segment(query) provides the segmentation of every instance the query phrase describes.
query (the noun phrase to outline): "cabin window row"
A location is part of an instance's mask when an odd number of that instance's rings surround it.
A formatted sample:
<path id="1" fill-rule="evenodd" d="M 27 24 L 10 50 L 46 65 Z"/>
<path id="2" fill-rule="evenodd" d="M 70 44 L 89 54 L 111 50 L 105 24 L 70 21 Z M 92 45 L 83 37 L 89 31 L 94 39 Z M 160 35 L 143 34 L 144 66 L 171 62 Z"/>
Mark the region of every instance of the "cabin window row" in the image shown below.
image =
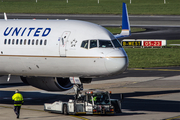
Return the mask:
<path id="1" fill-rule="evenodd" d="M 112 40 L 111 41 L 109 40 L 86 40 L 82 41 L 81 47 L 84 48 L 88 49 L 89 47 L 89 49 L 98 47 L 101 48 L 113 48 L 113 47 L 117 48 L 121 48 L 122 47 L 120 43 L 117 39 Z"/>
<path id="2" fill-rule="evenodd" d="M 9 45 L 47 45 L 47 40 L 37 40 L 39 39 L 36 40 L 32 39 L 34 40 L 28 39 L 29 40 L 25 39 L 5 39 L 4 42 L 5 46 L 6 44 Z"/>

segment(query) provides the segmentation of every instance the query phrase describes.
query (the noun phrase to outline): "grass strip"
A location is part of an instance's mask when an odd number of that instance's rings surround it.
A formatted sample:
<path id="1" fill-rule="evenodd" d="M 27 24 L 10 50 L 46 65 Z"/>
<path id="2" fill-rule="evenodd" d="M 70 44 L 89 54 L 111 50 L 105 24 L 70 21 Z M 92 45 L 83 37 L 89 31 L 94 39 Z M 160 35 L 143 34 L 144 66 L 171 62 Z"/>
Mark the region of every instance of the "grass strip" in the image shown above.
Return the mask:
<path id="1" fill-rule="evenodd" d="M 180 66 L 180 47 L 173 48 L 169 47 L 171 48 L 139 48 L 125 48 L 125 50 L 127 53 L 129 60 L 129 68 L 141 68 L 158 67 L 176 66 Z"/>
<path id="2" fill-rule="evenodd" d="M 165 5 L 163 0 L 131 0 L 132 2 L 130 5 L 130 0 L 99 0 L 100 2 L 98 5 L 97 0 L 68 0 L 68 4 L 65 0 L 37 0 L 38 1 L 36 4 L 36 0 L 2 0 L 0 2 L 0 13 L 6 12 L 7 13 L 43 13 L 64 14 L 121 14 L 122 12 L 122 2 L 123 2 L 127 3 L 128 9 L 129 14 L 139 14 L 144 15 L 142 14 L 157 15 L 180 15 L 180 4 L 179 0 L 166 0 L 166 4 Z"/>

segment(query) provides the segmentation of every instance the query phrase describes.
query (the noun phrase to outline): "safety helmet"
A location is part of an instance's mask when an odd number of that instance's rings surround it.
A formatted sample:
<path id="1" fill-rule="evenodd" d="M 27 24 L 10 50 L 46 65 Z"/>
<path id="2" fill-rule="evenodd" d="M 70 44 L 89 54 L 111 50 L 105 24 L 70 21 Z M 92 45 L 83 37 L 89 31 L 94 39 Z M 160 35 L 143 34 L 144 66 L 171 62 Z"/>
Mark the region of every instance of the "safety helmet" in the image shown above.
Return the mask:
<path id="1" fill-rule="evenodd" d="M 15 93 L 19 93 L 19 92 L 18 88 L 15 92 Z"/>

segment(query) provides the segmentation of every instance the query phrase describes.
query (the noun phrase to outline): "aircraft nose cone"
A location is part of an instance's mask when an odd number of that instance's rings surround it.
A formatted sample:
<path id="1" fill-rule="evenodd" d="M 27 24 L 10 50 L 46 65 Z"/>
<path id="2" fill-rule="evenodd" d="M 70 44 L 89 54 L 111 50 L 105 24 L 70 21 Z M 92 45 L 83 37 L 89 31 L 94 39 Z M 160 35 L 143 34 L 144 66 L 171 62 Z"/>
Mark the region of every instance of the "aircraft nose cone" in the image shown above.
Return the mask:
<path id="1" fill-rule="evenodd" d="M 117 53 L 117 51 L 116 51 L 114 52 L 113 52 L 107 55 L 105 62 L 105 64 L 106 68 L 109 73 L 114 75 L 115 74 L 119 74 L 126 70 L 128 66 L 128 58 L 126 54 L 121 54 Z"/>

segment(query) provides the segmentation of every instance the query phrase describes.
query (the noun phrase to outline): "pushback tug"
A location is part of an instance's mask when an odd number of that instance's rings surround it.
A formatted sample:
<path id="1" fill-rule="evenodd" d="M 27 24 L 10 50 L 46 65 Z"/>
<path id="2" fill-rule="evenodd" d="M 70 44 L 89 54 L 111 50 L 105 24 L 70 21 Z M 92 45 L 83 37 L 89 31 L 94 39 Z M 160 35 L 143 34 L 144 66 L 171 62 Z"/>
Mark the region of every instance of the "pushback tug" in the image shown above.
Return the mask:
<path id="1" fill-rule="evenodd" d="M 66 114 L 66 115 L 69 114 L 110 114 L 121 113 L 121 101 L 117 99 L 110 99 L 110 96 L 111 92 L 96 91 L 92 92 L 92 91 L 90 92 L 86 92 L 85 95 L 81 95 L 74 100 L 70 99 L 69 100 L 68 102 L 57 101 L 51 104 L 47 103 L 44 104 L 44 110 L 47 111 L 59 113 Z"/>

